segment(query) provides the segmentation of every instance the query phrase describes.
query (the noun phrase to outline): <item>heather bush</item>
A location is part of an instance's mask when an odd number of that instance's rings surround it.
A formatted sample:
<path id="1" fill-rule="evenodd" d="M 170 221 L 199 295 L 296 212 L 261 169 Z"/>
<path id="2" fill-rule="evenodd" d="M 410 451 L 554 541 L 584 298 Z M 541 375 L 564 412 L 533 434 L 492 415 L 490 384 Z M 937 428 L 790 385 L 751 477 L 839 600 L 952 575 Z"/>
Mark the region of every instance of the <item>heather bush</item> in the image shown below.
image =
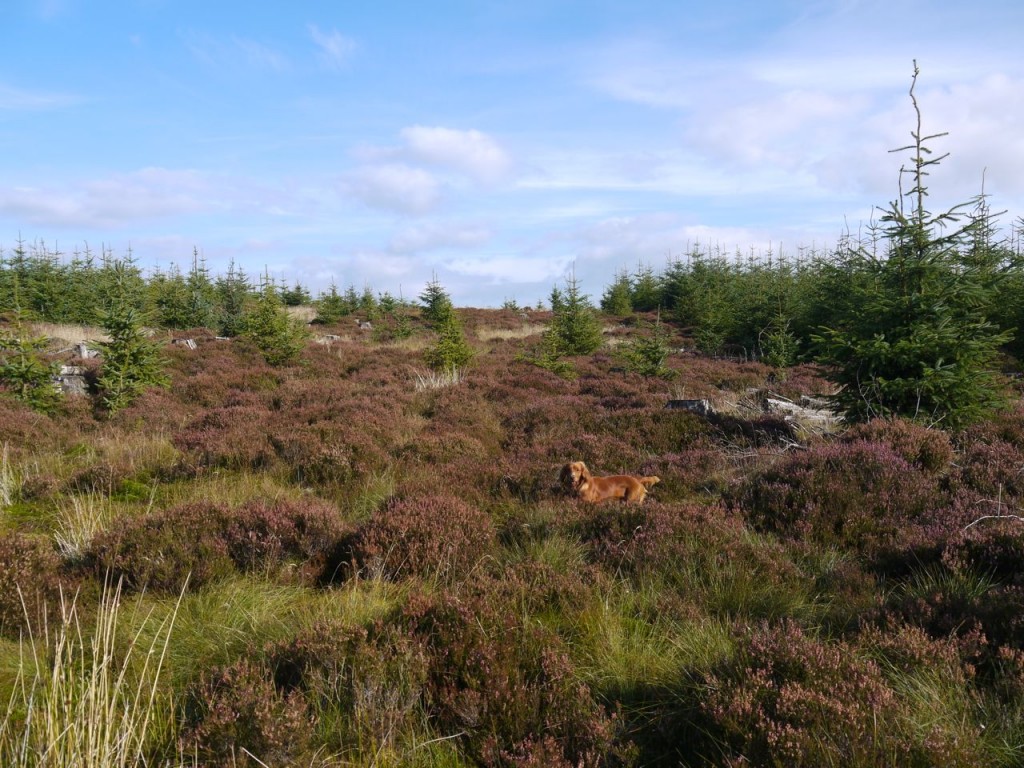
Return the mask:
<path id="1" fill-rule="evenodd" d="M 728 616 L 754 616 L 771 617 L 815 613 L 816 596 L 813 583 L 794 561 L 780 543 L 759 537 L 746 529 L 741 519 L 718 506 L 668 505 L 649 501 L 642 506 L 622 510 L 610 515 L 601 510 L 587 514 L 569 528 L 588 546 L 591 558 L 609 572 L 630 578 L 637 584 L 653 583 L 676 591 L 708 612 Z"/>
<path id="2" fill-rule="evenodd" d="M 454 496 L 437 494 L 430 496 L 418 496 L 393 499 L 372 515 L 359 529 L 352 543 L 352 557 L 360 568 L 382 573 L 393 580 L 411 576 L 431 576 L 449 580 L 464 576 L 493 546 L 495 539 L 494 525 L 486 513 Z"/>
<path id="3" fill-rule="evenodd" d="M 732 498 L 733 505 L 741 509 L 755 527 L 795 539 L 808 538 L 820 545 L 856 551 L 872 558 L 896 557 L 896 561 L 917 558 L 935 559 L 943 536 L 950 532 L 934 524 L 942 521 L 949 501 L 935 477 L 917 469 L 888 445 L 855 439 L 848 442 L 817 445 L 795 454 L 749 479 Z"/>
<path id="4" fill-rule="evenodd" d="M 905 419 L 893 418 L 891 419 L 876 419 L 863 424 L 854 425 L 841 438 L 846 442 L 864 441 L 884 444 L 890 447 L 909 464 L 928 473 L 941 474 L 948 470 L 953 459 L 953 446 L 948 433 L 941 430 L 924 426 Z"/>
<path id="5" fill-rule="evenodd" d="M 87 566 L 96 574 L 109 573 L 123 580 L 127 589 L 146 589 L 159 592 L 178 592 L 187 584 L 193 590 L 235 572 L 277 574 L 288 564 L 298 565 L 300 576 L 310 580 L 317 579 L 327 557 L 346 530 L 334 507 L 312 500 L 302 502 L 254 500 L 236 508 L 206 502 L 188 504 L 135 517 L 95 538 L 87 553 Z"/>
<path id="6" fill-rule="evenodd" d="M 60 558 L 47 538 L 17 533 L 0 533 L 0 636 L 17 638 L 31 627 L 44 627 L 48 621 L 60 617 L 62 587 L 70 598 L 74 590 L 74 581 L 62 575 Z"/>
<path id="7" fill-rule="evenodd" d="M 292 639 L 270 646 L 265 652 L 278 690 L 286 696 L 301 694 L 308 703 L 317 735 L 332 750 L 371 753 L 399 745 L 421 726 L 424 690 L 428 672 L 424 649 L 410 637 L 396 632 L 394 626 L 380 619 L 366 626 L 354 626 L 335 620 L 320 622 L 296 634 Z"/>
<path id="8" fill-rule="evenodd" d="M 203 764 L 250 766 L 289 764 L 303 756 L 308 747 L 312 731 L 305 700 L 298 694 L 279 694 L 268 670 L 261 665 L 244 659 L 225 667 L 218 667 L 205 674 L 189 691 L 186 703 L 186 726 L 180 743 L 184 754 L 195 754 Z"/>
<path id="9" fill-rule="evenodd" d="M 212 408 L 204 412 L 177 432 L 172 439 L 173 444 L 198 466 L 213 468 L 242 469 L 265 469 L 273 465 L 276 455 L 267 433 L 268 408 L 260 396 L 252 393 L 237 393 L 225 402 L 224 406 Z"/>
<path id="10" fill-rule="evenodd" d="M 614 722 L 597 703 L 588 687 L 580 682 L 564 646 L 557 636 L 539 625 L 523 622 L 517 612 L 501 608 L 486 598 L 461 600 L 443 595 L 436 598 L 412 598 L 402 611 L 397 621 L 423 648 L 428 661 L 425 701 L 428 714 L 440 733 L 461 733 L 465 750 L 482 766 L 535 765 L 546 757 L 556 766 L 603 766 L 613 757 Z"/>
<path id="11" fill-rule="evenodd" d="M 735 658 L 709 675 L 703 684 L 708 697 L 700 704 L 711 736 L 725 764 L 761 766 L 884 765 L 926 763 L 911 744 L 900 738 L 897 726 L 900 714 L 899 702 L 875 662 L 861 657 L 848 643 L 821 641 L 788 621 L 778 626 L 762 625 L 740 632 Z"/>

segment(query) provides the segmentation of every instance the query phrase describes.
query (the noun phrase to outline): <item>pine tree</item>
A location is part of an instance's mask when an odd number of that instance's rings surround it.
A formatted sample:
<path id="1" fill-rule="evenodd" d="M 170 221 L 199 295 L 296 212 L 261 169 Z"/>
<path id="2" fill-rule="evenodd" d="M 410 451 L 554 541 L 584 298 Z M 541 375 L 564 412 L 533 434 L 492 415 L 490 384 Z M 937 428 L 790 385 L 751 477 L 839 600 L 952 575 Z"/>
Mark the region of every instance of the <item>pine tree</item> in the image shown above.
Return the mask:
<path id="1" fill-rule="evenodd" d="M 52 412 L 62 400 L 61 392 L 55 386 L 54 379 L 59 369 L 59 365 L 45 356 L 49 341 L 45 336 L 32 334 L 24 322 L 20 311 L 15 311 L 12 323 L 0 332 L 0 384 L 15 398 L 37 411 L 47 413 Z"/>
<path id="2" fill-rule="evenodd" d="M 191 319 L 190 327 L 212 328 L 216 327 L 216 307 L 217 301 L 215 285 L 211 279 L 205 261 L 201 260 L 197 249 L 194 248 L 192 264 L 186 283 L 188 291 L 188 309 Z"/>
<path id="3" fill-rule="evenodd" d="M 332 281 L 329 292 L 321 293 L 315 303 L 317 314 L 313 322 L 320 324 L 329 325 L 337 324 L 345 316 L 351 313 L 351 308 L 346 300 L 338 291 L 336 284 Z"/>
<path id="4" fill-rule="evenodd" d="M 273 365 L 284 365 L 295 361 L 305 346 L 307 335 L 305 328 L 289 315 L 270 277 L 265 275 L 260 293 L 252 309 L 243 316 L 240 335 L 250 340 L 259 348 L 267 362 Z"/>
<path id="5" fill-rule="evenodd" d="M 218 278 L 215 284 L 215 290 L 219 305 L 218 324 L 220 335 L 230 337 L 238 336 L 243 331 L 243 322 L 248 301 L 252 291 L 249 281 L 243 270 L 237 268 L 233 260 L 229 264 L 227 274 Z"/>
<path id="6" fill-rule="evenodd" d="M 912 144 L 894 151 L 911 151 L 912 168 L 900 170 L 911 179 L 912 189 L 892 202 L 881 221 L 886 251 L 880 259 L 866 248 L 853 248 L 845 255 L 843 267 L 865 278 L 854 283 L 861 289 L 832 326 L 821 330 L 819 359 L 832 367 L 834 380 L 842 386 L 834 401 L 851 421 L 899 415 L 956 429 L 987 414 L 1001 402 L 999 386 L 992 369 L 997 349 L 1009 339 L 985 315 L 997 286 L 990 271 L 979 267 L 977 258 L 969 256 L 977 230 L 977 220 L 962 222 L 968 202 L 936 215 L 926 210 L 925 176 L 948 155 L 932 158 L 927 143 L 947 134 L 923 135 L 921 117 L 914 91 L 919 70 L 915 63 L 910 95 L 917 118 Z M 905 198 L 911 202 L 910 211 L 905 211 Z"/>
<path id="7" fill-rule="evenodd" d="M 451 371 L 461 369 L 469 363 L 474 353 L 465 338 L 461 322 L 455 309 L 449 304 L 439 304 L 440 316 L 434 321 L 434 328 L 438 335 L 437 343 L 425 352 L 425 358 L 427 363 L 432 369 L 440 371 Z"/>
<path id="8" fill-rule="evenodd" d="M 448 294 L 441 285 L 435 274 L 426 286 L 423 293 L 418 297 L 423 307 L 422 315 L 426 321 L 435 326 L 450 313 L 452 302 Z"/>
<path id="9" fill-rule="evenodd" d="M 601 310 L 607 314 L 619 316 L 628 315 L 633 311 L 631 282 L 628 273 L 621 272 L 616 275 L 611 285 L 606 288 L 600 303 Z"/>
<path id="10" fill-rule="evenodd" d="M 598 349 L 602 342 L 602 331 L 600 322 L 589 298 L 581 293 L 574 274 L 567 282 L 566 292 L 554 314 L 548 333 L 553 333 L 558 337 L 563 353 L 569 355 L 589 355 Z"/>
<path id="11" fill-rule="evenodd" d="M 636 337 L 627 344 L 622 354 L 628 369 L 646 377 L 655 377 L 670 379 L 677 377 L 679 372 L 668 367 L 666 362 L 672 351 L 670 344 L 671 332 L 661 321 L 660 313 L 653 327 L 648 323 L 641 323 L 640 330 L 648 330 L 647 334 Z"/>
<path id="12" fill-rule="evenodd" d="M 147 389 L 154 386 L 167 386 L 168 380 L 163 370 L 164 363 L 159 345 L 148 338 L 144 330 L 145 317 L 140 310 L 141 292 L 137 273 L 129 261 L 114 260 L 106 264 L 106 283 L 100 325 L 111 340 L 97 343 L 103 361 L 97 383 L 102 407 L 111 414 L 131 404 Z"/>

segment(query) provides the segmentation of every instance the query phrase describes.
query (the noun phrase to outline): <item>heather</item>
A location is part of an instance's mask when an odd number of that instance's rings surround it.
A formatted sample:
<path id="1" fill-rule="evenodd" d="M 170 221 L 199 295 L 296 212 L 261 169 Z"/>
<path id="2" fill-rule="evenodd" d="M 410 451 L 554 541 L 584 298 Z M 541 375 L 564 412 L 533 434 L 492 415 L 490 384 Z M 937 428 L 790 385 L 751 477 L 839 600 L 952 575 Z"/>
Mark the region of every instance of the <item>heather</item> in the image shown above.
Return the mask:
<path id="1" fill-rule="evenodd" d="M 903 417 L 835 425 L 830 430 L 772 410 L 768 402 L 833 392 L 826 371 L 810 363 L 787 366 L 694 352 L 689 328 L 673 316 L 603 325 L 602 346 L 588 354 L 562 354 L 573 376 L 535 364 L 531 357 L 553 315 L 502 310 L 453 310 L 474 353 L 456 378 L 425 387 L 425 351 L 439 338 L 415 308 L 404 340 L 349 330 L 346 317 L 313 330 L 334 337 L 273 361 L 251 340 L 188 330 L 197 347 L 162 347 L 167 386 L 145 391 L 114 413 L 68 397 L 48 413 L 20 400 L 0 398 L 0 436 L 7 445 L 0 474 L 0 750 L 27 738 L 30 680 L 55 660 L 60 637 L 75 638 L 76 660 L 100 641 L 124 669 L 123 704 L 149 684 L 132 746 L 150 765 L 658 766 L 660 765 L 1017 765 L 1024 736 L 1024 524 L 1017 518 L 1024 464 L 1024 413 L 1017 404 L 960 430 L 945 431 Z M 567 496 L 557 479 L 562 464 L 577 458 L 599 473 L 658 474 L 662 478 L 643 506 L 589 505 Z M 616 349 L 671 334 L 670 377 L 628 366 Z M 709 414 L 665 407 L 670 400 L 707 399 Z"/>

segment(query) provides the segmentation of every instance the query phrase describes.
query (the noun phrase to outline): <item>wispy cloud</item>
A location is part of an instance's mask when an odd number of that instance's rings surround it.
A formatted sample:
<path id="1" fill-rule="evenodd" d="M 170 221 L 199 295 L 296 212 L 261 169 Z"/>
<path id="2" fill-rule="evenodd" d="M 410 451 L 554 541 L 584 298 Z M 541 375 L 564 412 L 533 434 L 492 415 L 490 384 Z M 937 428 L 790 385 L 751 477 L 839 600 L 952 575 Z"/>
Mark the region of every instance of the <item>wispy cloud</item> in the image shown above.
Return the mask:
<path id="1" fill-rule="evenodd" d="M 208 211 L 223 211 L 230 206 L 224 188 L 200 172 L 151 167 L 128 173 L 114 174 L 101 179 L 67 183 L 59 187 L 26 185 L 0 188 L 0 213 L 43 227 L 96 229 L 122 227 L 132 223 Z"/>
<path id="2" fill-rule="evenodd" d="M 311 24 L 307 26 L 311 37 L 318 49 L 318 58 L 322 65 L 331 69 L 341 69 L 348 65 L 358 47 L 354 40 L 333 29 L 329 32 L 321 31 L 318 26 Z"/>
<path id="3" fill-rule="evenodd" d="M 270 45 L 254 40 L 234 35 L 222 39 L 204 32 L 193 32 L 186 36 L 185 44 L 194 57 L 208 65 L 219 68 L 235 70 L 256 70 L 281 72 L 291 69 L 291 61 L 286 55 Z"/>
<path id="4" fill-rule="evenodd" d="M 81 98 L 67 94 L 42 91 L 35 91 L 18 88 L 0 83 L 0 111 L 34 111 L 61 108 L 80 102 Z"/>
<path id="5" fill-rule="evenodd" d="M 420 253 L 434 250 L 456 248 L 475 248 L 483 245 L 494 236 L 490 228 L 480 224 L 445 221 L 431 221 L 405 227 L 394 234 L 389 245 L 389 251 L 399 254 Z"/>

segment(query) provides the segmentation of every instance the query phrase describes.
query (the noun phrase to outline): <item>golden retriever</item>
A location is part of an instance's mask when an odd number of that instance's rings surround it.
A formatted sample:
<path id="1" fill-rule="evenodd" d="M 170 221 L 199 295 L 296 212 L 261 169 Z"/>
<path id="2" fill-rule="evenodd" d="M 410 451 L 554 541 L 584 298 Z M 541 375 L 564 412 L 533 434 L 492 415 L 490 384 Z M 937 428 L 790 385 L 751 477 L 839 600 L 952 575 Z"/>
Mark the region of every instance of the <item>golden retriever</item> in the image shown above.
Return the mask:
<path id="1" fill-rule="evenodd" d="M 637 477 L 629 475 L 593 476 L 582 460 L 565 464 L 560 473 L 560 481 L 567 490 L 581 500 L 588 502 L 597 502 L 618 499 L 624 503 L 641 503 L 646 496 L 649 488 L 661 480 L 656 476 Z"/>

